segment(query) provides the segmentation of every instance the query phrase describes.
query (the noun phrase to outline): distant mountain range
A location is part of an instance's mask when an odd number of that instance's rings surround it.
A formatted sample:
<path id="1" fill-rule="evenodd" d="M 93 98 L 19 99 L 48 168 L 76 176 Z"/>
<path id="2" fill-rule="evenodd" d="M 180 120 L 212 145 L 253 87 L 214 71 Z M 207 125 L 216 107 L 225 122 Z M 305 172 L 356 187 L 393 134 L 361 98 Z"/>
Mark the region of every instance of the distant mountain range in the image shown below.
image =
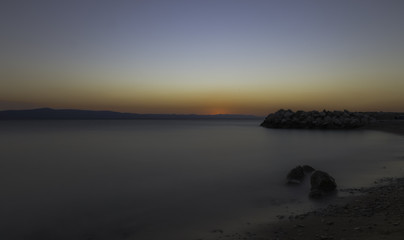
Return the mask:
<path id="1" fill-rule="evenodd" d="M 83 119 L 261 119 L 264 117 L 251 115 L 229 114 L 206 115 L 188 114 L 147 114 L 125 113 L 110 111 L 98 111 L 86 110 L 66 109 L 62 109 L 40 108 L 41 109 L 18 110 L 8 110 L 0 111 L 0 120 L 43 120 L 52 119 L 56 120 Z"/>

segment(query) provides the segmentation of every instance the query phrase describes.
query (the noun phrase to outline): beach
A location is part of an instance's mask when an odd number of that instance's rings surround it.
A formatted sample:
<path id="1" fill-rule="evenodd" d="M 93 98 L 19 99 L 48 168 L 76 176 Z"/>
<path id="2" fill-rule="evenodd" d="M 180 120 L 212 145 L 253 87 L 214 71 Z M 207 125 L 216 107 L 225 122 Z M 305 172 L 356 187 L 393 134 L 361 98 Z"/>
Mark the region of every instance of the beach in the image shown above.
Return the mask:
<path id="1" fill-rule="evenodd" d="M 294 240 L 404 239 L 404 0 L 388 1 L 347 0 L 333 1 L 210 0 L 96 1 L 53 1 L 7 0 L 1 2 L 0 77 L 0 240 Z"/>
<path id="2" fill-rule="evenodd" d="M 336 203 L 330 205 L 326 208 L 300 215 L 292 216 L 286 220 L 264 227 L 257 231 L 257 237 L 252 239 L 299 239 L 303 240 L 308 239 L 319 239 L 324 240 L 333 239 L 342 240 L 365 239 L 369 240 L 386 239 L 403 239 L 404 233 L 404 220 L 403 222 L 404 210 L 402 203 L 404 196 L 404 178 L 398 179 L 386 179 L 381 182 L 379 186 L 363 189 L 352 190 L 364 195 L 349 197 L 338 199 Z"/>
<path id="3" fill-rule="evenodd" d="M 404 194 L 404 178 L 385 178 L 375 182 L 373 187 L 353 189 L 339 189 L 339 191 L 349 193 L 344 197 L 339 197 L 331 204 L 324 208 L 298 215 L 281 216 L 278 222 L 257 226 L 247 232 L 239 233 L 231 235 L 223 236 L 219 239 L 242 239 L 265 240 L 311 240 L 315 239 L 324 240 L 354 240 L 358 239 L 375 240 L 383 239 L 396 240 L 403 239 L 404 233 L 404 208 L 403 204 Z M 379 121 L 368 126 L 364 129 L 388 132 L 404 136 L 404 121 L 398 120 L 387 120 L 383 121 Z"/>

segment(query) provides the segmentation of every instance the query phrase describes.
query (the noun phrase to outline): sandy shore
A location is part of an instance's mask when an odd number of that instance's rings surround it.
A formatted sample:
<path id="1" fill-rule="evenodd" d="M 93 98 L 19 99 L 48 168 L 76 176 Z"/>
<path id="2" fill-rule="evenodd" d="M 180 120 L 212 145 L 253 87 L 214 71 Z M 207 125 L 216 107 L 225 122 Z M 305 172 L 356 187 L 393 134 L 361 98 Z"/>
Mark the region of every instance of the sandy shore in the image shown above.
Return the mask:
<path id="1" fill-rule="evenodd" d="M 247 232 L 218 236 L 217 239 L 274 240 L 353 240 L 361 239 L 372 240 L 388 239 L 395 240 L 404 240 L 404 178 L 398 179 L 384 179 L 379 181 L 374 187 L 359 189 L 343 189 L 338 191 L 344 191 L 352 193 L 352 196 L 339 198 L 332 204 L 325 208 L 299 215 L 286 216 L 281 220 L 275 223 L 260 226 L 256 226 Z M 366 127 L 365 129 L 381 131 L 397 134 L 404 136 L 404 120 L 386 120 L 378 122 Z"/>

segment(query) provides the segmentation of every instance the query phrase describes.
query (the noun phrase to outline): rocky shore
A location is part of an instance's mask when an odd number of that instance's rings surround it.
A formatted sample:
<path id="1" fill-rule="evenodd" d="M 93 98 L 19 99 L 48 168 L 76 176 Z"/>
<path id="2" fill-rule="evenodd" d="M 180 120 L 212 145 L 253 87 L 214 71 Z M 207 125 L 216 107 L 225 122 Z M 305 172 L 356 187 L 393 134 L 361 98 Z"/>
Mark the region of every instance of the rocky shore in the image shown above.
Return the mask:
<path id="1" fill-rule="evenodd" d="M 398 179 L 385 179 L 381 185 L 365 189 L 347 189 L 346 191 L 363 193 L 363 195 L 341 199 L 338 204 L 330 205 L 326 208 L 304 214 L 289 217 L 288 220 L 281 221 L 261 230 L 254 239 L 286 239 L 290 240 L 295 239 L 306 240 L 310 239 L 331 240 L 344 240 L 363 239 L 370 240 L 389 239 L 394 240 L 403 239 L 404 233 L 404 205 L 402 204 L 404 197 L 404 178 Z"/>
<path id="2" fill-rule="evenodd" d="M 348 189 L 338 190 L 351 193 L 353 196 L 341 198 L 337 199 L 335 203 L 323 209 L 318 210 L 299 215 L 285 217 L 284 219 L 270 225 L 257 227 L 254 237 L 248 239 L 261 240 L 339 240 L 378 240 L 382 239 L 397 240 L 404 240 L 404 178 L 393 179 L 389 178 L 376 182 L 375 186 L 370 188 L 354 189 Z M 399 119 L 395 120 L 382 118 L 367 125 L 363 129 L 382 131 L 396 134 L 404 136 L 404 121 Z M 374 114 L 371 116 L 377 118 L 382 115 Z M 361 195 L 354 195 L 358 193 Z"/>
<path id="3" fill-rule="evenodd" d="M 346 110 L 342 111 L 328 111 L 324 110 L 320 112 L 318 111 L 311 111 L 307 112 L 303 111 L 299 111 L 285 110 L 282 109 L 274 113 L 269 114 L 261 124 L 261 126 L 269 128 L 276 128 L 319 129 L 349 129 L 362 127 L 367 125 L 375 121 L 375 119 L 369 115 L 365 113 L 357 112 L 350 112 Z"/>
<path id="4" fill-rule="evenodd" d="M 336 198 L 333 203 L 324 208 L 298 215 L 280 216 L 278 222 L 263 225 L 253 226 L 246 231 L 230 234 L 221 233 L 216 239 L 223 239 L 234 240 L 238 239 L 251 240 L 366 240 L 379 240 L 383 239 L 394 240 L 404 240 L 404 178 L 386 178 L 376 182 L 374 187 L 355 189 L 339 189 L 340 192 L 344 192 L 352 196 Z M 365 129 L 381 131 L 397 134 L 404 136 L 404 120 L 379 119 L 376 121 L 366 126 Z"/>
<path id="5" fill-rule="evenodd" d="M 277 216 L 280 220 L 276 223 L 254 226 L 247 230 L 236 233 L 227 234 L 221 230 L 215 233 L 218 236 L 213 239 L 220 240 L 236 240 L 240 239 L 245 240 L 379 240 L 383 239 L 396 240 L 402 240 L 404 235 L 404 178 L 395 179 L 391 178 L 387 178 L 379 181 L 375 187 L 355 189 L 339 189 L 341 191 L 353 194 L 351 197 L 341 197 L 336 199 L 334 203 L 329 205 L 325 208 L 297 215 L 283 216 Z"/>

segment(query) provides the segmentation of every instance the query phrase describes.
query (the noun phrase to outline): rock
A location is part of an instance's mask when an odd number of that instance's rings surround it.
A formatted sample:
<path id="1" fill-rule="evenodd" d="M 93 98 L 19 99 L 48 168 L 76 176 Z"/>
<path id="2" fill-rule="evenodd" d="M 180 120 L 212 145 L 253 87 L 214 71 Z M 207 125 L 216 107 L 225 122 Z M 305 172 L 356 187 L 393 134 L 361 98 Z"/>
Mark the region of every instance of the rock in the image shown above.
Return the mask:
<path id="1" fill-rule="evenodd" d="M 326 194 L 335 190 L 337 185 L 336 184 L 334 178 L 329 175 L 328 173 L 322 171 L 316 170 L 311 176 L 311 191 L 309 196 L 313 198 L 319 198 Z"/>
<path id="2" fill-rule="evenodd" d="M 295 114 L 290 110 L 289 110 L 285 112 L 284 115 L 285 118 L 290 118 Z"/>
<path id="3" fill-rule="evenodd" d="M 305 172 L 310 173 L 316 170 L 312 167 L 308 165 L 303 165 L 302 167 L 304 171 Z"/>
<path id="4" fill-rule="evenodd" d="M 350 112 L 346 110 L 342 111 L 329 111 L 323 110 L 322 112 L 314 111 L 307 112 L 301 111 L 294 112 L 291 110 L 284 110 L 282 109 L 274 113 L 269 114 L 265 119 L 261 126 L 271 128 L 300 128 L 335 129 L 348 129 L 361 127 L 368 124 L 373 122 L 374 118 L 369 117 L 366 113 Z"/>
<path id="5" fill-rule="evenodd" d="M 300 184 L 302 181 L 305 175 L 304 170 L 302 166 L 297 166 L 290 171 L 287 176 L 288 183 L 293 184 Z"/>
<path id="6" fill-rule="evenodd" d="M 320 238 L 318 239 L 323 240 L 329 240 L 334 238 L 326 235 L 322 235 L 318 237 Z"/>

